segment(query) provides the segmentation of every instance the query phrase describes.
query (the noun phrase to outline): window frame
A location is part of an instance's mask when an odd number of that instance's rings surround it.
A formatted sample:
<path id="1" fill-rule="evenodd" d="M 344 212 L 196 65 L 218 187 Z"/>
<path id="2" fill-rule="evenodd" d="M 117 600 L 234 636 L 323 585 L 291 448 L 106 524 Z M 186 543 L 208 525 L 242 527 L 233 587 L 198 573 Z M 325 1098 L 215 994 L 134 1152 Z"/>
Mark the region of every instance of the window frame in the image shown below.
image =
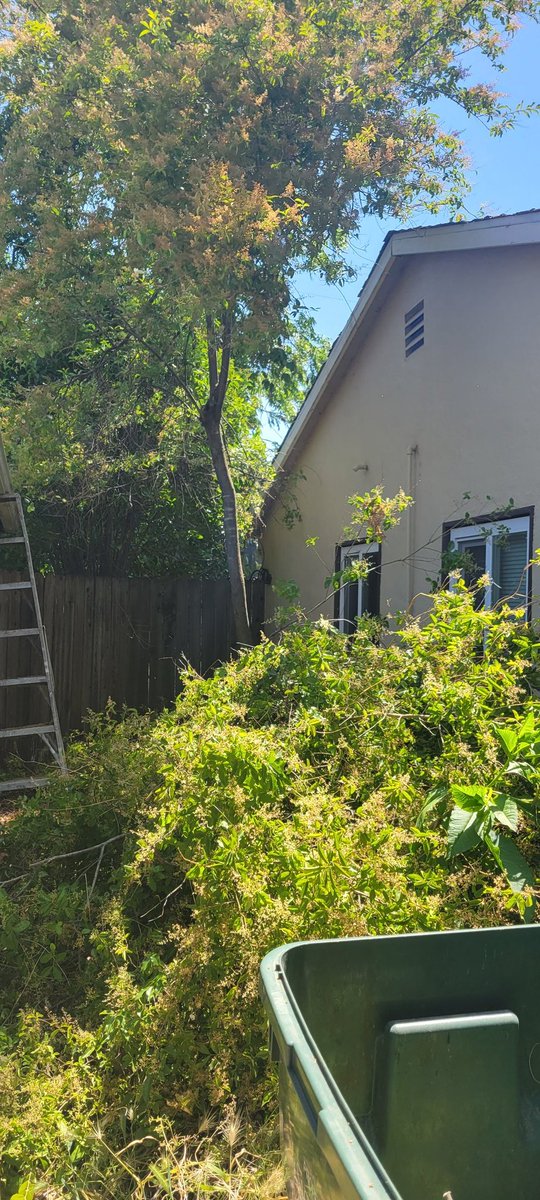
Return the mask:
<path id="1" fill-rule="evenodd" d="M 443 553 L 460 541 L 481 537 L 486 543 L 486 573 L 490 576 L 491 582 L 485 590 L 484 609 L 491 610 L 502 598 L 496 596 L 496 587 L 492 578 L 494 533 L 496 529 L 508 528 L 509 533 L 527 532 L 528 536 L 527 547 L 527 562 L 532 555 L 534 524 L 534 505 L 513 509 L 509 512 L 499 512 L 479 515 L 466 521 L 462 520 L 444 522 L 442 545 Z M 525 597 L 524 604 L 527 622 L 532 619 L 531 567 L 525 567 Z M 488 536 L 484 537 L 486 529 L 490 529 Z"/>
<path id="2" fill-rule="evenodd" d="M 373 569 L 376 573 L 377 591 L 377 614 L 367 614 L 362 611 L 356 614 L 358 618 L 367 615 L 380 616 L 380 596 L 382 559 L 380 543 L 374 542 L 369 543 L 363 539 L 336 544 L 335 561 L 335 572 L 345 570 L 345 559 L 350 556 L 352 552 L 358 551 L 358 557 L 362 558 L 370 556 L 376 559 Z M 340 632 L 350 635 L 354 630 L 345 628 L 345 608 L 347 588 L 352 585 L 347 584 L 336 590 L 334 598 L 334 623 Z"/>

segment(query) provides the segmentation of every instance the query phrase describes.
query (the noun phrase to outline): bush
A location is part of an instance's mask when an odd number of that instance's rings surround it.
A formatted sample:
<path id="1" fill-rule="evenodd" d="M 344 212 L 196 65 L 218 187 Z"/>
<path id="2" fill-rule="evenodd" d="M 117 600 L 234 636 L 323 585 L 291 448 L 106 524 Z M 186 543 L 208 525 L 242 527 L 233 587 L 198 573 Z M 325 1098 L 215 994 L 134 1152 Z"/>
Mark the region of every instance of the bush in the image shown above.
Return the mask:
<path id="1" fill-rule="evenodd" d="M 155 719 L 127 713 L 119 724 L 111 711 L 94 720 L 87 737 L 70 749 L 70 775 L 26 802 L 2 831 L 2 950 L 0 1096 L 2 1197 L 9 1197 L 27 1180 L 27 1197 L 123 1197 L 276 1196 L 282 1186 L 275 1143 L 275 1081 L 267 1067 L 266 1030 L 257 990 L 259 960 L 272 946 L 295 939 L 411 931 L 516 921 L 530 913 L 531 888 L 513 889 L 483 842 L 460 857 L 449 857 L 446 829 L 457 789 L 507 778 L 507 791 L 526 794 L 515 839 L 534 870 L 539 857 L 534 816 L 538 785 L 533 750 L 520 775 L 507 775 L 510 732 L 537 720 L 535 639 L 505 611 L 476 613 L 473 596 L 460 588 L 436 595 L 430 616 L 407 625 L 388 646 L 374 645 L 367 626 L 347 641 L 326 624 L 296 628 L 276 644 L 266 641 L 205 681 L 188 672 L 176 709 Z"/>

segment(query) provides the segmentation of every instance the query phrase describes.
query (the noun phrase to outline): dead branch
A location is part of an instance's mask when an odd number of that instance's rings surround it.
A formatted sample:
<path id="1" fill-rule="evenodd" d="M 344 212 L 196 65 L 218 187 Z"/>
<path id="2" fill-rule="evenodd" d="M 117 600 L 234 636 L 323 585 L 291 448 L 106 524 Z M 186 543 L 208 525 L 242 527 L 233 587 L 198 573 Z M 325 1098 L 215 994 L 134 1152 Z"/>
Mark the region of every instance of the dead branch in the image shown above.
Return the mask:
<path id="1" fill-rule="evenodd" d="M 49 865 L 54 862 L 80 856 L 97 850 L 101 852 L 98 864 L 98 868 L 101 863 L 102 853 L 106 846 L 124 838 L 125 834 L 123 833 L 114 836 L 102 842 L 92 846 L 61 854 L 55 855 L 45 859 L 29 864 L 28 870 L 19 875 L 0 882 L 0 886 L 4 887 L 27 877 L 30 872 L 41 867 Z"/>

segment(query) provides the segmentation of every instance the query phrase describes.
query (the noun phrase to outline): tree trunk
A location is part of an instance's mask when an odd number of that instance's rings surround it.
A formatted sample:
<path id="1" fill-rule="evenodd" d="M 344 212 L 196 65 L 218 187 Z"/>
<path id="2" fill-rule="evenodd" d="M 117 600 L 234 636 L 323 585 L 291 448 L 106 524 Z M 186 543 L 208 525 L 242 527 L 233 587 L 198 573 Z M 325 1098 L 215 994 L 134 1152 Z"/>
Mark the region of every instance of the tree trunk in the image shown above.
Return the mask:
<path id="1" fill-rule="evenodd" d="M 239 645 L 253 645 L 253 638 L 250 627 L 245 581 L 242 564 L 238 526 L 236 497 L 221 428 L 220 415 L 211 405 L 206 405 L 201 412 L 201 421 L 205 430 L 213 465 L 221 492 L 223 501 L 225 547 L 230 581 L 236 640 Z"/>

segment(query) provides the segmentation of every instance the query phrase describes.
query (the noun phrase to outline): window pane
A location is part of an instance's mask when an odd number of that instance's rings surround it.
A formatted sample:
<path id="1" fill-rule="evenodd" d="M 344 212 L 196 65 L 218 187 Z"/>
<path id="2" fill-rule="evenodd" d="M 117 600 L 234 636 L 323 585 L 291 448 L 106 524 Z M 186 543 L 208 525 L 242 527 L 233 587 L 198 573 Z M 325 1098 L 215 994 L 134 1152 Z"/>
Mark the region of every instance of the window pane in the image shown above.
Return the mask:
<path id="1" fill-rule="evenodd" d="M 361 609 L 362 615 L 375 617 L 380 615 L 380 568 L 377 560 L 374 555 L 369 555 L 369 572 L 366 578 L 362 582 L 362 588 Z"/>
<path id="2" fill-rule="evenodd" d="M 464 580 L 468 587 L 475 587 L 479 579 L 486 571 L 486 543 L 485 538 L 471 538 L 462 539 L 456 542 L 456 547 L 459 553 L 466 556 L 460 567 Z M 479 610 L 485 606 L 485 589 L 481 589 L 476 595 L 474 607 Z"/>
<path id="3" fill-rule="evenodd" d="M 358 615 L 359 589 L 359 580 L 346 585 L 344 596 L 344 632 L 351 633 L 356 629 L 356 620 Z"/>
<path id="4" fill-rule="evenodd" d="M 468 586 L 475 584 L 478 580 L 486 571 L 486 544 L 485 539 L 475 538 L 465 538 L 456 542 L 456 546 L 459 553 L 465 555 L 466 559 L 461 568 L 465 581 Z"/>
<path id="5" fill-rule="evenodd" d="M 358 617 L 367 615 L 378 616 L 380 612 L 380 552 L 367 550 L 363 554 L 354 550 L 341 557 L 342 569 L 347 570 L 354 563 L 364 560 L 369 567 L 367 575 L 344 586 L 343 590 L 342 611 L 342 632 L 349 634 L 356 631 Z"/>
<path id="6" fill-rule="evenodd" d="M 526 531 L 512 533 L 502 533 L 498 539 L 494 537 L 493 552 L 493 570 L 495 589 L 495 600 L 506 599 L 512 607 L 522 607 L 526 602 L 526 567 L 528 559 L 528 536 Z"/>
<path id="7" fill-rule="evenodd" d="M 359 581 L 355 580 L 345 585 L 343 595 L 343 622 L 342 631 L 348 634 L 355 631 L 358 613 L 359 595 Z M 348 570 L 353 563 L 357 562 L 359 557 L 357 553 L 351 553 L 344 555 L 342 561 L 342 569 Z"/>

